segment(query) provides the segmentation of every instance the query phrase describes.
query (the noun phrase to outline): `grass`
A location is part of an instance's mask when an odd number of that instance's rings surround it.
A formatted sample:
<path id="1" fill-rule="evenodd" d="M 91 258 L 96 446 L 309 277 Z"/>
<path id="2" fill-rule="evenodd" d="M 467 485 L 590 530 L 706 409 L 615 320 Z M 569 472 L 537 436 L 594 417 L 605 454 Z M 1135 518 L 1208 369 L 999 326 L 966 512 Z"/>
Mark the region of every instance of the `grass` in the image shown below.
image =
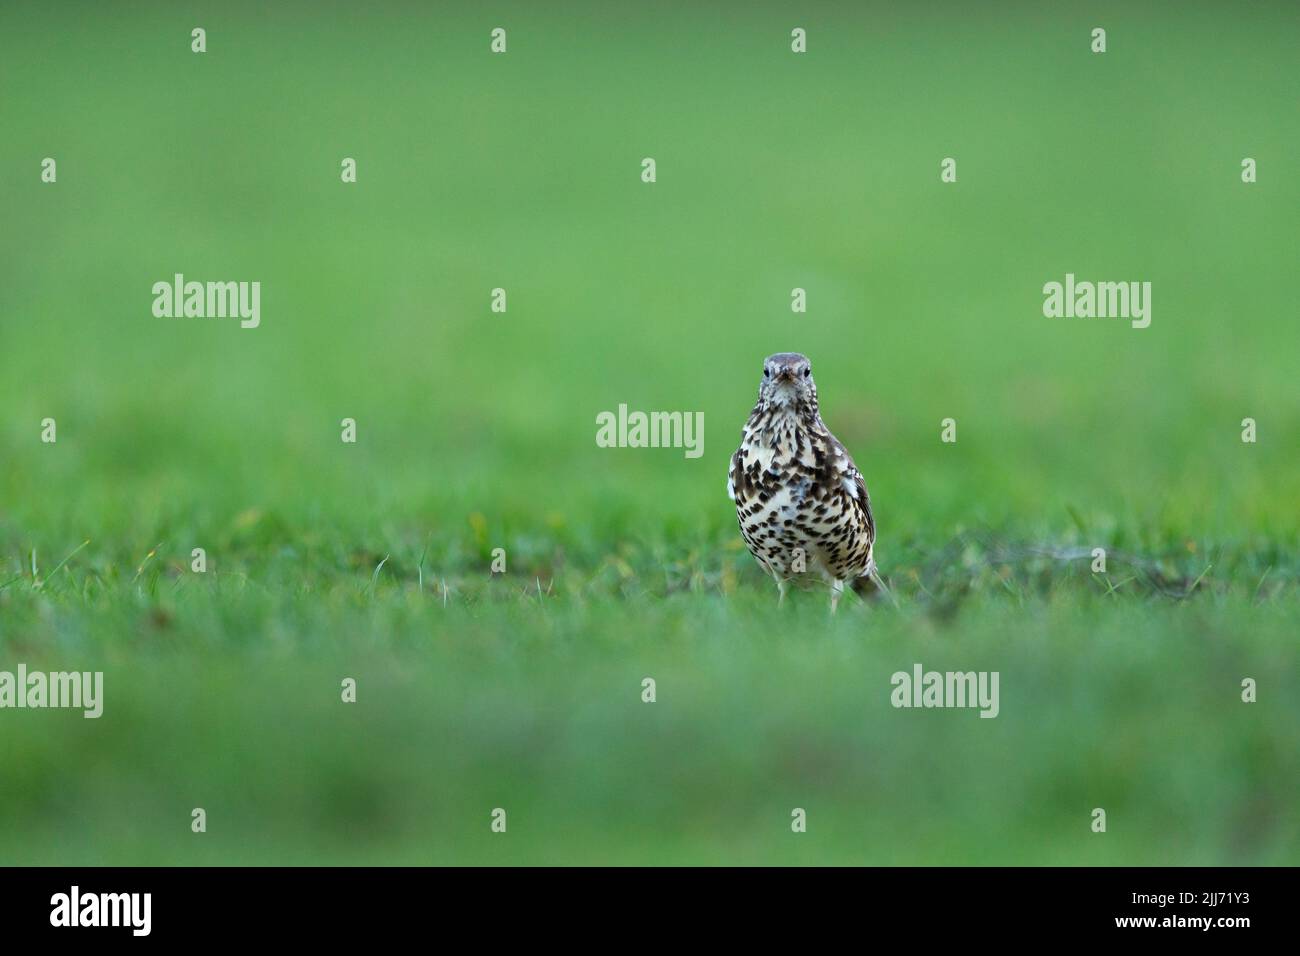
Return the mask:
<path id="1" fill-rule="evenodd" d="M 1152 567 L 1112 558 L 1112 576 L 1092 575 L 1085 559 L 993 554 L 968 537 L 894 579 L 902 608 L 852 601 L 832 620 L 823 593 L 797 593 L 782 610 L 747 558 L 721 540 L 710 547 L 624 545 L 597 566 L 538 565 L 497 578 L 430 565 L 423 588 L 414 546 L 376 563 L 283 556 L 278 570 L 194 575 L 174 560 L 92 570 L 81 554 L 44 579 L 25 576 L 5 590 L 6 660 L 106 671 L 106 717 L 36 711 L 7 711 L 5 818 L 24 821 L 5 852 L 12 863 L 702 863 L 1283 864 L 1295 860 L 1296 701 L 1295 589 L 1270 573 L 1253 591 L 1191 573 L 1200 562 L 1174 557 Z M 969 711 L 908 711 L 889 707 L 890 675 L 917 662 L 936 670 L 998 670 L 1002 712 L 990 722 Z M 492 808 L 508 809 L 508 843 L 487 830 Z M 206 808 L 210 832 L 198 838 L 187 830 L 191 807 Z M 1102 838 L 1087 829 L 1094 806 L 1107 809 L 1109 832 Z M 788 832 L 793 807 L 809 811 L 807 835 Z M 1259 703 L 1240 703 L 1242 678 L 1259 681 Z M 340 703 L 342 678 L 358 681 L 358 703 Z M 655 704 L 640 701 L 645 676 L 657 681 Z"/>
<path id="2" fill-rule="evenodd" d="M 6 819 L 24 821 L 6 849 L 12 862 L 145 863 L 821 862 L 826 863 L 1285 863 L 1295 858 L 1296 682 L 1292 606 L 1206 596 L 1185 601 L 1091 596 L 1012 600 L 992 589 L 951 616 L 905 603 L 902 611 L 851 605 L 830 621 L 819 595 L 801 595 L 779 612 L 768 594 L 746 587 L 728 597 L 704 586 L 663 594 L 540 596 L 503 582 L 441 598 L 400 581 L 371 590 L 358 581 L 351 587 L 293 593 L 242 583 L 129 589 L 88 605 L 32 594 L 7 654 L 32 664 L 67 657 L 106 672 L 106 715 L 98 721 L 32 711 L 8 713 Z M 888 705 L 890 675 L 918 661 L 933 670 L 999 670 L 1003 697 L 997 720 L 979 720 L 973 711 L 896 711 Z M 197 838 L 186 829 L 193 805 L 207 809 L 210 832 Z M 510 814 L 507 838 L 490 835 L 487 814 L 498 806 Z M 809 813 L 807 841 L 788 832 L 794 806 Z M 1243 676 L 1259 680 L 1260 703 L 1239 702 Z M 1090 811 L 1107 808 L 1109 833 L 1089 833 Z M 338 699 L 344 676 L 358 680 L 358 703 Z M 657 702 L 640 701 L 644 677 L 656 679 Z M 53 612 L 59 629 L 46 635 L 36 622 Z"/>
<path id="3" fill-rule="evenodd" d="M 1289 7 L 1100 5 L 1087 16 L 1025 7 L 984 23 L 960 7 L 808 9 L 809 54 L 788 54 L 788 10 L 674 7 L 639 13 L 586 5 L 357 13 L 139 4 L 128 13 L 16 3 L 0 9 L 0 88 L 6 88 L 0 293 L 0 666 L 105 671 L 105 714 L 0 710 L 0 863 L 788 863 L 1289 864 L 1298 859 L 1300 494 L 1293 279 L 1296 17 Z M 864 470 L 882 528 L 878 556 L 899 606 L 799 593 L 782 608 L 740 543 L 724 476 L 767 353 L 793 348 L 812 357 L 827 420 Z M 150 316 L 150 285 L 174 274 L 263 282 L 262 327 Z M 1065 275 L 1153 281 L 1153 325 L 1043 319 L 1040 289 Z M 1001 673 L 1001 714 L 892 709 L 890 676 L 914 665 Z M 595 447 L 595 414 L 619 406 L 704 412 L 705 454 Z M 497 18 L 511 29 L 509 55 L 485 52 Z M 1110 52 L 1086 52 L 1093 18 L 1109 26 Z M 209 53 L 189 53 L 189 29 L 208 28 Z M 957 157 L 958 183 L 939 184 L 939 159 Z M 358 158 L 358 183 L 339 183 L 340 157 Z M 45 155 L 59 159 L 58 184 L 38 181 Z M 1242 156 L 1259 160 L 1259 182 L 1239 182 Z M 808 289 L 809 313 L 788 311 L 793 287 Z M 657 157 L 659 182 L 638 181 L 645 155 Z M 507 835 L 489 832 L 492 808 L 508 810 Z M 508 313 L 488 310 L 494 287 L 508 288 Z M 359 422 L 355 446 L 338 440 L 343 417 Z M 792 808 L 808 810 L 808 833 L 790 832 Z M 1090 832 L 1092 808 L 1107 809 L 1108 833 Z M 202 806 L 209 832 L 190 833 L 190 810 Z M 958 442 L 938 441 L 945 417 L 958 420 Z M 39 441 L 43 418 L 57 419 L 57 443 Z M 1257 419 L 1259 442 L 1240 441 L 1244 417 Z M 357 703 L 340 702 L 343 678 L 357 679 Z M 1258 681 L 1258 702 L 1241 702 L 1243 678 Z"/>

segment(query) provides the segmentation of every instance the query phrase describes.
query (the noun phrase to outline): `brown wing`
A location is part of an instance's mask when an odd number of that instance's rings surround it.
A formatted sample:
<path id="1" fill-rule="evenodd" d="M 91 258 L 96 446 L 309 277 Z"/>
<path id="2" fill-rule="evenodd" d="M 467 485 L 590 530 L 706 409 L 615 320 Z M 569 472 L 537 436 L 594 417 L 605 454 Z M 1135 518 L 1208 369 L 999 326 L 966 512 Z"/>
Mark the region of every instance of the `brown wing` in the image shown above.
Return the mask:
<path id="1" fill-rule="evenodd" d="M 743 444 L 732 456 L 728 474 L 728 494 L 732 501 L 736 501 L 738 497 L 747 497 L 746 483 L 747 479 L 743 472 L 741 463 L 744 450 Z"/>
<path id="2" fill-rule="evenodd" d="M 829 435 L 829 443 L 832 460 L 830 464 L 839 477 L 842 486 L 863 516 L 870 540 L 874 543 L 875 535 L 875 528 L 869 495 L 864 479 L 847 450 L 833 435 Z"/>

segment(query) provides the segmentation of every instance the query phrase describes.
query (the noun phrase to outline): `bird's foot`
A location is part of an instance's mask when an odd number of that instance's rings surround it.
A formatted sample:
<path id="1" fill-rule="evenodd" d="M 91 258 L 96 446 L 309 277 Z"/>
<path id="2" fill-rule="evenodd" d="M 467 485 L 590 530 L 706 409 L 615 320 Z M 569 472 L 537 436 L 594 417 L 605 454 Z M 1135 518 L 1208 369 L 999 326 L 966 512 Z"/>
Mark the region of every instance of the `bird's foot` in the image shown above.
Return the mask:
<path id="1" fill-rule="evenodd" d="M 843 592 L 845 584 L 843 580 L 836 579 L 831 586 L 831 602 L 830 611 L 833 616 L 836 613 L 838 604 Z"/>

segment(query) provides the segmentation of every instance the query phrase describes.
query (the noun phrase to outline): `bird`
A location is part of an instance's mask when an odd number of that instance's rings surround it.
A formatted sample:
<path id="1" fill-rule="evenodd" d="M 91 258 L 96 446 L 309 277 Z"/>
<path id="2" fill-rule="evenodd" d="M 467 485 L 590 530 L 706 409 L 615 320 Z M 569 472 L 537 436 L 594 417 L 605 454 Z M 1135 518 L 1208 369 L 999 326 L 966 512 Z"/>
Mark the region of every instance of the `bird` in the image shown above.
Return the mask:
<path id="1" fill-rule="evenodd" d="M 784 602 L 789 582 L 801 573 L 819 573 L 831 586 L 831 614 L 835 613 L 846 583 L 858 591 L 878 590 L 889 593 L 874 560 L 876 528 L 865 480 L 847 450 L 822 421 L 810 360 L 800 353 L 775 353 L 764 360 L 757 400 L 743 428 L 740 446 L 729 460 L 728 494 L 735 504 L 741 534 L 752 555 L 778 585 L 778 606 Z"/>

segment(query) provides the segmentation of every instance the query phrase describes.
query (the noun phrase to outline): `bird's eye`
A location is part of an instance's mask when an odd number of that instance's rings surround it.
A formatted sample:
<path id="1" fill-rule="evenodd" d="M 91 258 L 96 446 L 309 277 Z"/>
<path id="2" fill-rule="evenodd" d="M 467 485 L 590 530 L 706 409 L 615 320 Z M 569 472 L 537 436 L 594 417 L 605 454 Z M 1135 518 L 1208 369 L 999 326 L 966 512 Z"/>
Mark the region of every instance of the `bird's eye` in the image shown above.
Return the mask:
<path id="1" fill-rule="evenodd" d="M 770 375 L 770 369 L 766 368 L 765 367 L 763 374 L 765 378 L 769 377 Z"/>
<path id="2" fill-rule="evenodd" d="M 805 367 L 803 374 L 805 378 L 809 378 L 811 373 L 810 371 L 810 367 Z"/>

